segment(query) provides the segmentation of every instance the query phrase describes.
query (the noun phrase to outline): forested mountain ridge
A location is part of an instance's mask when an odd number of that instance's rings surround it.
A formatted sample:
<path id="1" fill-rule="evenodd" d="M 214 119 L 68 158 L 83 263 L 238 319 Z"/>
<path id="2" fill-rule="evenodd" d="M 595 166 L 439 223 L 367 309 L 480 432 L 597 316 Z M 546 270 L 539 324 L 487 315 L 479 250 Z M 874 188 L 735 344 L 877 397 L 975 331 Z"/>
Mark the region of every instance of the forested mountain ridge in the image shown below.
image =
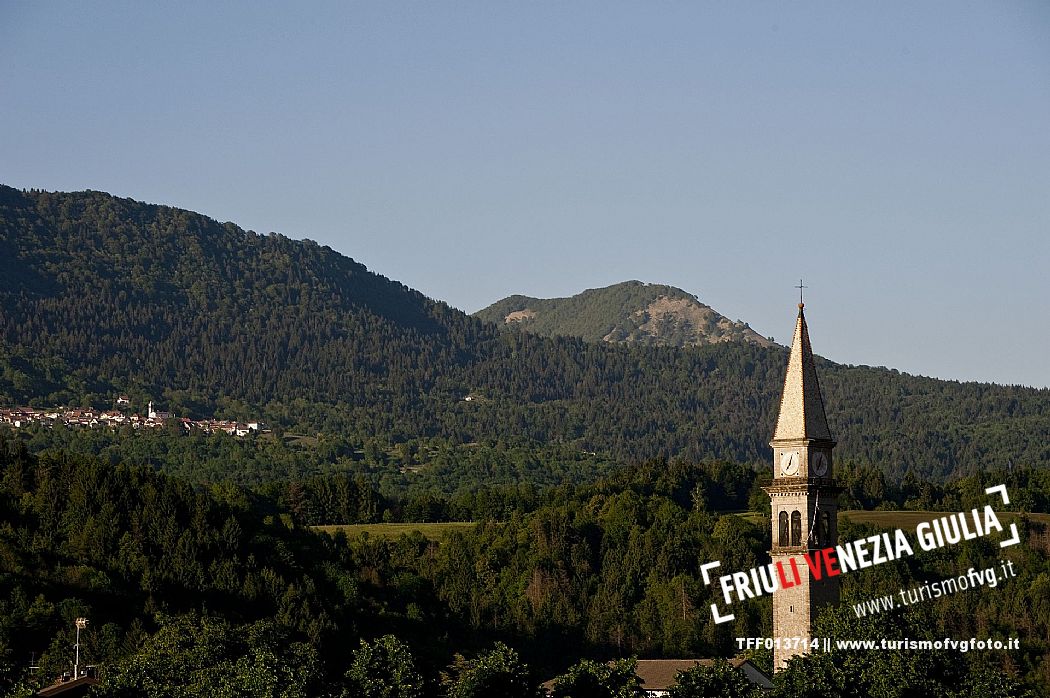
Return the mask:
<path id="1" fill-rule="evenodd" d="M 10 347 L 22 347 L 36 357 L 61 358 L 72 370 L 87 369 L 130 386 L 158 390 L 174 387 L 212 397 L 217 391 L 258 404 L 281 394 L 294 394 L 309 400 L 326 400 L 335 394 L 365 399 L 376 386 L 361 377 L 386 377 L 390 372 L 375 358 L 386 352 L 415 373 L 424 373 L 427 366 L 458 360 L 451 342 L 428 341 L 428 337 L 464 331 L 468 342 L 478 325 L 398 283 L 369 272 L 363 265 L 310 241 L 294 241 L 279 235 L 262 236 L 186 211 L 140 203 L 95 192 L 68 194 L 25 194 L 5 187 L 0 193 L 0 271 L 7 280 L 0 289 L 4 307 L 2 340 Z M 85 393 L 110 386 L 87 384 Z"/>
<path id="2" fill-rule="evenodd" d="M 7 404 L 110 404 L 118 393 L 153 399 L 180 415 L 240 418 L 256 414 L 278 427 L 337 433 L 359 443 L 376 437 L 391 445 L 414 439 L 437 439 L 446 443 L 557 444 L 613 456 L 623 462 L 661 456 L 714 457 L 765 464 L 786 358 L 783 348 L 733 342 L 690 348 L 627 346 L 501 330 L 383 277 L 326 247 L 277 235 L 259 235 L 184 210 L 145 204 L 96 192 L 50 193 L 0 188 L 0 401 Z M 910 470 L 925 478 L 941 479 L 1006 464 L 1044 466 L 1050 463 L 1050 391 L 919 378 L 884 370 L 820 362 L 821 379 L 839 458 L 876 465 L 893 479 Z"/>
<path id="3" fill-rule="evenodd" d="M 747 342 L 762 346 L 772 346 L 773 342 L 754 331 L 744 322 L 730 320 L 702 302 L 695 296 L 675 287 L 632 281 L 628 281 L 603 288 L 589 289 L 571 297 L 544 299 L 515 295 L 503 299 L 475 313 L 475 317 L 509 328 L 517 328 L 544 336 L 575 336 L 593 342 L 637 344 L 653 346 L 695 346 L 723 342 Z"/>

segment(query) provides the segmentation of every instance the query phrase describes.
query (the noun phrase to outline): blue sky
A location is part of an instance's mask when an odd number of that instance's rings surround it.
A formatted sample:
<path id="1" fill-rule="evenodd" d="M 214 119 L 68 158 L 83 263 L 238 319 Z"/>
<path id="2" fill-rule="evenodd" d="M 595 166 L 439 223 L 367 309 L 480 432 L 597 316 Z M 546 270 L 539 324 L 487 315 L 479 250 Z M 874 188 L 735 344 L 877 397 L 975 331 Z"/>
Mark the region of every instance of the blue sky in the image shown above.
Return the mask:
<path id="1" fill-rule="evenodd" d="M 785 343 L 793 327 L 796 280 L 806 277 L 809 326 L 817 352 L 843 363 L 881 365 L 938 377 L 1050 386 L 1050 5 L 1044 2 L 780 3 L 459 2 L 289 3 L 0 3 L 0 183 L 62 191 L 88 188 L 190 209 L 252 229 L 317 240 L 431 296 L 471 312 L 513 292 L 550 298 L 633 278 L 681 286 L 725 314 Z"/>

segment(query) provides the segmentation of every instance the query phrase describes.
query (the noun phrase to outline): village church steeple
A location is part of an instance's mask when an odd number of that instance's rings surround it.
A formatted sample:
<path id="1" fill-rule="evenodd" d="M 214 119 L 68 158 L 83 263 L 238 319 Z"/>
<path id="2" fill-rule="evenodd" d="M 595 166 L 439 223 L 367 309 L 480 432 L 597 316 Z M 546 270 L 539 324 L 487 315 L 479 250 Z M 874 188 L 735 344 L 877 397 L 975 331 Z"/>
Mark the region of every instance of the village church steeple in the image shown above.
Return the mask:
<path id="1" fill-rule="evenodd" d="M 791 558 L 795 558 L 799 575 L 796 583 L 773 592 L 773 634 L 775 638 L 810 638 L 812 625 L 822 607 L 839 602 L 838 577 L 812 580 L 802 554 L 837 544 L 838 489 L 833 478 L 832 450 L 836 444 L 828 425 L 804 312 L 804 304 L 799 300 L 797 317 L 774 434 L 772 439 L 774 478 L 770 486 L 764 488 L 771 498 L 772 544 L 770 554 L 774 564 L 781 562 L 789 570 Z M 797 648 L 774 646 L 774 672 L 782 669 L 789 658 L 807 651 L 801 642 Z"/>
<path id="2" fill-rule="evenodd" d="M 799 302 L 798 313 L 773 440 L 778 441 L 807 439 L 831 441 L 832 437 L 828 426 L 804 313 L 804 304 Z"/>

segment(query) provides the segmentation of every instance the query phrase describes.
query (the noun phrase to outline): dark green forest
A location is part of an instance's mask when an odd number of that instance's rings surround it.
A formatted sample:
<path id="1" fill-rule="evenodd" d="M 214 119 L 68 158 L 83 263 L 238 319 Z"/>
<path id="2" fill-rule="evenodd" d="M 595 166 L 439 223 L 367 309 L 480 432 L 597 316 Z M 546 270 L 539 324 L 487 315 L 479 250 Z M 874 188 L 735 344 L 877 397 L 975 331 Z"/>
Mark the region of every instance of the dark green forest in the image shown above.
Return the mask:
<path id="1" fill-rule="evenodd" d="M 0 426 L 0 434 L 32 453 L 65 453 L 96 456 L 114 466 L 125 464 L 143 465 L 217 492 L 247 496 L 269 513 L 287 513 L 300 525 L 503 520 L 515 512 L 531 512 L 569 489 L 616 478 L 623 465 L 561 444 L 530 448 L 497 442 L 454 445 L 439 439 L 412 439 L 396 444 L 375 439 L 363 443 L 339 436 L 323 436 L 311 439 L 265 435 L 239 439 L 222 433 L 207 435 L 176 430 L 56 428 L 34 425 L 20 430 Z M 957 511 L 976 502 L 981 493 L 972 488 L 996 471 L 955 481 L 950 485 L 923 480 L 910 471 L 896 481 L 879 468 L 847 461 L 838 464 L 836 478 L 844 491 L 839 495 L 840 509 Z M 768 496 L 760 488 L 771 480 L 771 471 L 708 458 L 709 468 L 693 482 L 694 505 L 710 510 L 741 510 L 768 511 Z M 1009 483 L 1013 507 L 1026 512 L 1050 512 L 1050 469 L 1018 467 L 1004 471 L 998 481 Z M 688 460 L 677 457 L 669 461 L 673 467 Z"/>
<path id="2" fill-rule="evenodd" d="M 0 188 L 0 400 L 7 404 L 111 406 L 116 394 L 127 393 L 140 405 L 151 399 L 182 416 L 260 417 L 282 429 L 307 434 L 338 434 L 356 441 L 378 440 L 395 444 L 415 439 L 439 439 L 451 444 L 494 442 L 530 448 L 561 444 L 623 463 L 655 457 L 720 458 L 745 463 L 764 464 L 786 358 L 785 350 L 734 343 L 692 348 L 604 346 L 573 339 L 507 333 L 375 273 L 328 248 L 274 234 L 260 235 L 186 211 L 136 202 L 97 192 L 54 193 Z M 1050 462 L 1050 391 L 913 377 L 884 369 L 819 363 L 830 423 L 843 453 L 859 464 L 877 465 L 891 480 L 909 472 L 939 482 L 1007 464 L 1043 466 Z"/>
<path id="3" fill-rule="evenodd" d="M 754 478 L 748 468 L 725 463 L 653 462 L 621 470 L 597 483 L 551 490 L 544 502 L 434 542 L 416 534 L 391 540 L 313 533 L 290 514 L 237 489 L 196 487 L 146 468 L 115 465 L 94 457 L 53 452 L 33 456 L 23 443 L 0 439 L 0 690 L 14 696 L 68 667 L 74 617 L 87 616 L 93 621 L 82 640 L 83 662 L 103 666 L 99 695 L 277 696 L 360 695 L 484 696 L 501 682 L 519 682 L 528 696 L 540 681 L 562 674 L 570 681 L 614 681 L 600 663 L 573 665 L 581 658 L 734 656 L 735 636 L 769 636 L 769 600 L 747 604 L 730 625 L 714 625 L 706 609 L 717 590 L 702 585 L 698 566 L 707 559 L 744 569 L 766 559 L 768 528 L 714 508 L 739 505 Z M 1022 650 L 1009 653 L 858 653 L 849 657 L 850 681 L 840 666 L 814 654 L 778 676 L 778 695 L 921 695 L 890 689 L 889 670 L 922 676 L 923 696 L 982 695 L 980 686 L 1000 685 L 1005 696 L 1050 683 L 1050 570 L 1043 527 L 1023 519 L 1025 543 L 1008 551 L 1020 574 L 993 591 L 954 595 L 904 613 L 857 621 L 846 604 L 972 566 L 989 566 L 1001 558 L 997 545 L 984 539 L 844 577 L 843 606 L 823 619 L 828 633 L 844 637 L 1023 637 Z M 952 489 L 953 503 L 977 502 L 987 479 L 976 478 Z M 1041 475 L 1015 475 L 1010 487 L 1046 490 Z M 817 671 L 834 692 L 808 693 L 802 678 Z M 847 540 L 873 532 L 844 520 L 841 535 Z M 415 688 L 385 693 L 375 687 L 399 684 Z M 26 671 L 31 656 L 42 668 L 33 676 Z M 753 660 L 768 665 L 769 657 L 759 652 Z"/>
<path id="4" fill-rule="evenodd" d="M 420 695 L 486 695 L 458 692 L 477 662 L 516 666 L 530 691 L 542 679 L 581 670 L 570 665 L 579 658 L 734 656 L 736 636 L 769 636 L 769 599 L 746 606 L 727 626 L 715 626 L 706 610 L 716 591 L 702 585 L 697 566 L 711 558 L 741 570 L 761 562 L 769 545 L 769 529 L 713 508 L 738 505 L 749 490 L 752 473 L 744 466 L 655 462 L 619 471 L 606 481 L 548 491 L 543 502 L 435 543 L 416 533 L 395 540 L 314 533 L 289 514 L 231 488 L 201 489 L 146 468 L 115 465 L 92 457 L 51 451 L 34 457 L 23 445 L 0 440 L 0 683 L 10 696 L 67 668 L 73 619 L 85 615 L 93 622 L 83 639 L 84 663 L 103 664 L 100 695 L 172 695 L 173 686 L 183 686 L 186 695 L 403 695 L 358 692 L 360 683 L 391 681 L 409 664 Z M 905 615 L 857 620 L 845 604 L 967 567 L 995 565 L 1001 550 L 982 540 L 844 578 L 842 607 L 824 619 L 837 637 L 1024 636 L 1022 652 L 887 657 L 887 653 L 861 653 L 849 660 L 874 683 L 892 661 L 927 674 L 928 695 L 982 695 L 949 692 L 991 676 L 1020 696 L 1025 682 L 1046 687 L 1050 674 L 1050 569 L 1044 528 L 1024 521 L 1025 545 L 1008 551 L 1020 574 L 992 592 L 952 595 Z M 954 503 L 978 501 L 984 480 L 953 489 Z M 795 670 L 781 674 L 781 696 L 808 695 L 792 683 Z M 817 654 L 799 663 L 817 664 L 828 682 L 843 679 Z M 1046 488 L 1046 481 L 1013 480 L 1016 491 Z M 872 531 L 843 522 L 844 541 Z M 38 675 L 26 674 L 31 653 L 41 664 Z M 847 692 L 838 695 L 917 695 L 913 694 Z M 382 651 L 383 660 L 360 656 Z M 211 694 L 222 684 L 229 694 Z"/>

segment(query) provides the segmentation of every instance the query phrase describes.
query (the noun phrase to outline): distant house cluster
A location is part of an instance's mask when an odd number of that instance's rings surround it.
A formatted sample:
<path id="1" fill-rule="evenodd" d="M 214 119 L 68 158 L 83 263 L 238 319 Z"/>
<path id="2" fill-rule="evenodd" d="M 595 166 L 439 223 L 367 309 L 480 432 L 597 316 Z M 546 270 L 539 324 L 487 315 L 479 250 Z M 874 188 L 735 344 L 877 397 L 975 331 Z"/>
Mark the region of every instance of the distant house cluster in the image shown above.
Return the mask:
<path id="1" fill-rule="evenodd" d="M 254 433 L 270 432 L 268 426 L 260 421 L 242 422 L 212 419 L 197 420 L 177 417 L 169 412 L 155 410 L 151 401 L 146 415 L 117 410 L 103 411 L 90 409 L 57 407 L 49 409 L 37 409 L 29 407 L 0 408 L 0 423 L 19 428 L 34 424 L 42 424 L 49 427 L 60 426 L 75 428 L 89 428 L 130 426 L 134 428 L 159 428 L 175 422 L 186 431 L 200 431 L 206 433 L 224 432 L 234 436 L 244 436 Z M 126 406 L 131 403 L 125 395 L 116 400 L 118 406 Z"/>

